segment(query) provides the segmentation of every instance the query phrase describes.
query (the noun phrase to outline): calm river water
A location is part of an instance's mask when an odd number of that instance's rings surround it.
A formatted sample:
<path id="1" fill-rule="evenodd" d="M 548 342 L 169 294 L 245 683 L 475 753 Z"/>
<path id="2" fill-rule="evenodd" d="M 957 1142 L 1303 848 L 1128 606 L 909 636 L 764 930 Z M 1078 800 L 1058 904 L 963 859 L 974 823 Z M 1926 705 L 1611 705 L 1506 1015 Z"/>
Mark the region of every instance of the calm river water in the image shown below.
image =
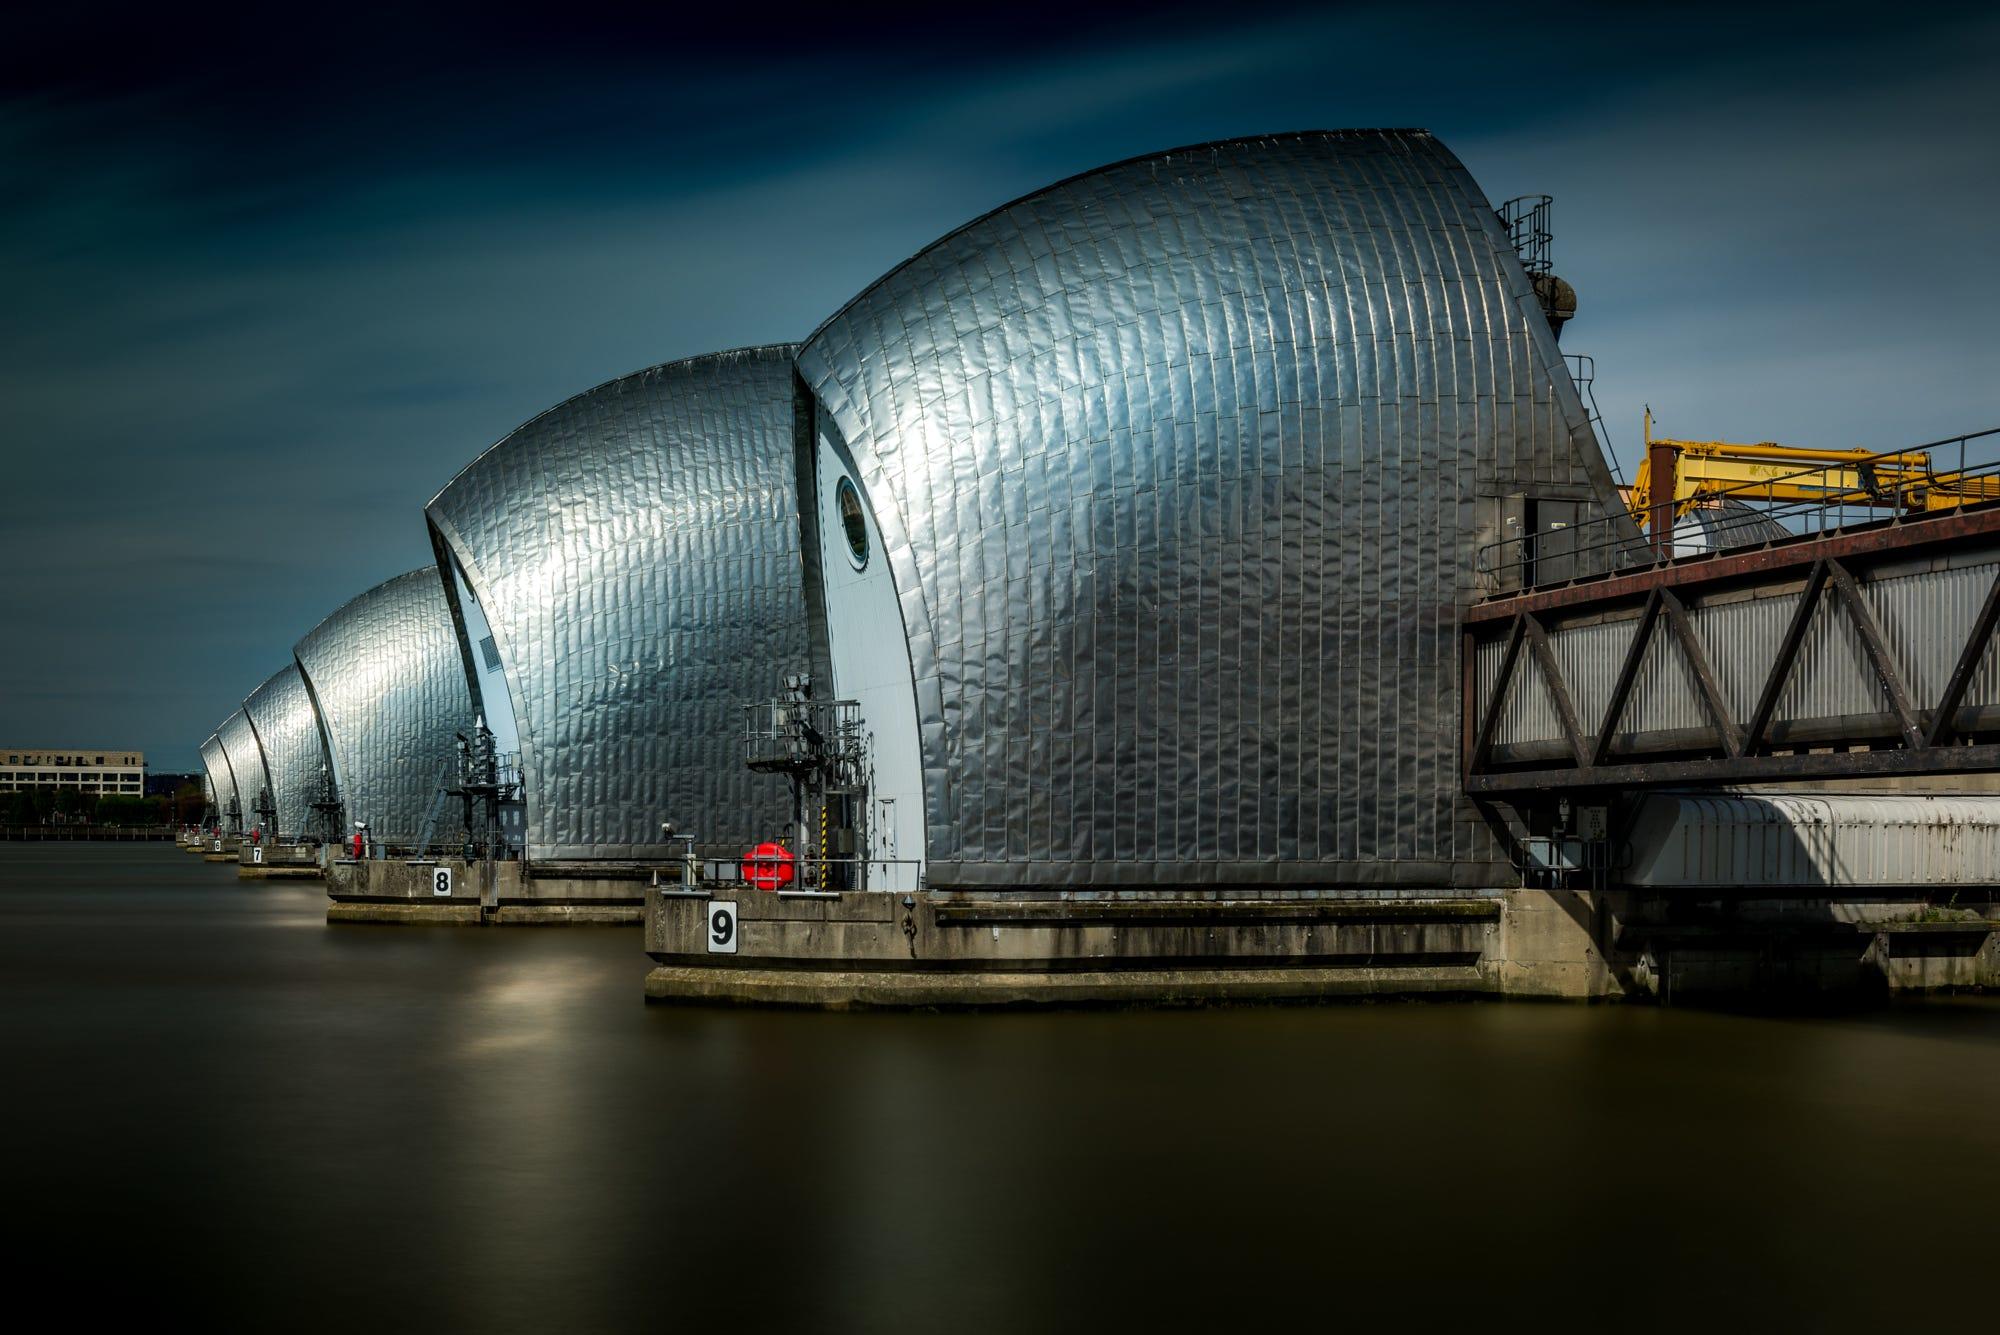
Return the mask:
<path id="1" fill-rule="evenodd" d="M 36 1279 L 83 1269 L 62 1325 L 126 1316 L 171 1326 L 422 1330 L 995 1329 L 1336 1326 L 1915 1327 L 1930 1319 L 1993 1328 L 2000 1005 L 1977 1000 L 1839 1016 L 1758 1018 L 1644 1008 L 1458 1004 L 987 1015 L 828 1015 L 647 1008 L 637 930 L 327 927 L 318 883 L 249 883 L 164 845 L 0 845 L 0 1023 L 5 1059 L 6 1223 L 19 1314 Z"/>

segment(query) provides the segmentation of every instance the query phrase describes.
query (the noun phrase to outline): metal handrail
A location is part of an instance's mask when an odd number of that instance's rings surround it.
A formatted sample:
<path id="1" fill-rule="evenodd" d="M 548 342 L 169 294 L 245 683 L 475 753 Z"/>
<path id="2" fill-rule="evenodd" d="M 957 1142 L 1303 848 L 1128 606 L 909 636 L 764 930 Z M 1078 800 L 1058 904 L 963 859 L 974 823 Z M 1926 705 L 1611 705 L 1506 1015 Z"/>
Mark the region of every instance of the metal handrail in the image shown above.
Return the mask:
<path id="1" fill-rule="evenodd" d="M 1973 464 L 1966 462 L 1969 443 L 2000 435 L 2000 426 L 1845 460 L 1827 462 L 1769 478 L 1702 493 L 1701 501 L 1716 504 L 1731 501 L 1754 507 L 1757 515 L 1790 530 L 1790 537 L 1823 537 L 1855 528 L 1918 522 L 2000 497 L 1968 496 L 1954 506 L 1911 509 L 1904 497 L 1945 487 L 1951 495 L 1968 480 L 2000 479 L 2000 457 Z M 1559 557 L 1576 573 L 1561 579 L 1522 583 L 1521 588 L 1534 588 L 1710 555 L 1673 556 L 1671 536 L 1663 544 L 1653 535 L 1641 532 L 1632 516 L 1622 511 L 1561 530 Z M 1847 486 L 1829 489 L 1824 498 L 1779 502 L 1772 498 L 1777 489 L 1829 474 L 1864 472 L 1881 464 L 1913 468 L 1921 463 L 1924 486 L 1896 486 L 1889 496 Z M 1496 578 L 1510 568 L 1524 572 L 1536 561 L 1535 545 L 1552 535 L 1537 533 L 1499 539 L 1478 548 L 1474 567 L 1479 574 Z M 1939 473 L 1934 452 L 1956 446 L 1958 467 Z"/>
<path id="2" fill-rule="evenodd" d="M 794 884 L 777 893 L 800 893 L 810 890 L 817 898 L 859 891 L 830 891 L 821 889 L 825 882 L 824 869 L 835 867 L 884 868 L 922 865 L 922 859 L 893 857 L 831 857 L 815 855 L 793 855 L 789 864 L 801 872 L 808 868 L 816 869 L 820 874 L 810 878 L 800 874 Z M 653 866 L 653 887 L 670 892 L 707 887 L 736 890 L 750 887 L 751 883 L 742 877 L 700 875 L 693 882 L 685 879 L 684 871 L 690 867 L 684 859 Z M 733 865 L 756 860 L 746 855 L 737 859 L 704 857 L 695 859 L 694 868 L 703 869 L 715 864 Z M 681 873 L 682 879 L 667 879 Z"/>
<path id="3" fill-rule="evenodd" d="M 1527 195 L 1505 201 L 1495 211 L 1524 268 L 1531 277 L 1546 275 L 1552 270 L 1550 251 L 1553 238 L 1550 217 L 1552 197 L 1548 195 Z"/>
<path id="4" fill-rule="evenodd" d="M 1574 385 L 1583 404 L 1598 446 L 1609 464 L 1614 479 L 1621 487 L 1627 485 L 1621 463 L 1611 445 L 1608 430 L 1594 393 L 1595 368 L 1593 355 L 1573 352 L 1562 354 Z"/>

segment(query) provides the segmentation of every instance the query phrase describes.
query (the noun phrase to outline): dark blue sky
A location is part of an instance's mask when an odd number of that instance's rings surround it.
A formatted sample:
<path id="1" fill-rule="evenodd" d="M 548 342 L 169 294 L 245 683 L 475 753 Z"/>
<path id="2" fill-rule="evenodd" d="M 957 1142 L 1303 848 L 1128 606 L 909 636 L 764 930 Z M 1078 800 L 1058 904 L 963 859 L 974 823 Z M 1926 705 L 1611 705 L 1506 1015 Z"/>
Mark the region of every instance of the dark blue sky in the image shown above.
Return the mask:
<path id="1" fill-rule="evenodd" d="M 1638 18 L 1505 6 L 1269 7 L 1169 6 L 1145 21 L 1083 6 L 711 15 L 573 5 L 534 25 L 471 8 L 420 19 L 353 8 L 210 16 L 72 5 L 0 31 L 0 552 L 0 743 L 142 746 L 156 769 L 194 767 L 198 743 L 327 611 L 364 587 L 429 559 L 419 508 L 464 461 L 543 407 L 633 368 L 719 348 L 800 337 L 862 286 L 952 226 L 1054 179 L 1139 152 L 1230 135 L 1311 127 L 1422 125 L 1444 137 L 1496 201 L 1528 192 L 1556 195 L 1557 266 L 1581 294 L 1564 349 L 1594 354 L 1614 443 L 1631 458 L 1643 401 L 1678 433 L 1883 447 L 2000 424 L 2000 265 L 1994 237 L 2000 186 L 2000 20 L 1933 8 L 1827 7 L 1810 14 L 1689 6 Z"/>

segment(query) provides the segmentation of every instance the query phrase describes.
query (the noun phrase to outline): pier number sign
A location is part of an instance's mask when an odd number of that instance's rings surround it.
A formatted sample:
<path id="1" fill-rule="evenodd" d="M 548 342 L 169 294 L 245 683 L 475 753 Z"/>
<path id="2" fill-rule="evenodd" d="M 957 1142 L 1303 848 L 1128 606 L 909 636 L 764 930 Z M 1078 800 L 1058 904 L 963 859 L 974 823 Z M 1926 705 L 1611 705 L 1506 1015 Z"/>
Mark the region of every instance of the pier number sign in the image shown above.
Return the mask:
<path id="1" fill-rule="evenodd" d="M 263 860 L 264 851 L 261 845 L 253 846 L 252 853 L 252 864 L 261 864 Z"/>
<path id="2" fill-rule="evenodd" d="M 435 897 L 449 897 L 452 892 L 452 868 L 439 866 L 433 868 L 432 877 L 433 893 Z"/>
<path id="3" fill-rule="evenodd" d="M 707 906 L 707 949 L 709 953 L 737 954 L 738 929 L 737 906 L 736 902 L 710 901 Z"/>

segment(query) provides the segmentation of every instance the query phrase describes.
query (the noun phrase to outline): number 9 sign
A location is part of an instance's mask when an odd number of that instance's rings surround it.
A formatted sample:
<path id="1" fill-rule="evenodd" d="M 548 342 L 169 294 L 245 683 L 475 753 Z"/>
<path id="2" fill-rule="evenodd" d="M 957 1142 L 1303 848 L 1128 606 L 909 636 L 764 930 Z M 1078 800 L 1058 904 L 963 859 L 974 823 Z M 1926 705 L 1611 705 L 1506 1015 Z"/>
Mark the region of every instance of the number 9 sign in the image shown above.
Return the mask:
<path id="1" fill-rule="evenodd" d="M 733 902 L 710 901 L 707 907 L 706 932 L 707 949 L 709 953 L 737 954 L 738 929 L 737 904 Z"/>

